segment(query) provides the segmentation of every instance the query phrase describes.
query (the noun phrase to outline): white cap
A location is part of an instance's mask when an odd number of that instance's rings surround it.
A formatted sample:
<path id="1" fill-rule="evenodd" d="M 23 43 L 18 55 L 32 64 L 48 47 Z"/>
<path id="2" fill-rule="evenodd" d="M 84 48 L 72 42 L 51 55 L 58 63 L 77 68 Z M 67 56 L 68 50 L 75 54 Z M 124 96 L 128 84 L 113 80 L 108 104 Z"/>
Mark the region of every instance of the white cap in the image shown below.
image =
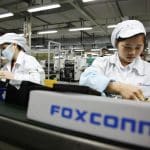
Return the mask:
<path id="1" fill-rule="evenodd" d="M 114 48 L 115 46 L 116 48 L 116 40 L 120 38 L 129 38 L 135 35 L 142 33 L 144 33 L 145 37 L 146 36 L 146 32 L 144 27 L 142 23 L 140 21 L 136 20 L 128 20 L 124 21 L 120 23 L 118 23 L 116 27 L 113 31 L 111 37 L 111 42 Z"/>
<path id="2" fill-rule="evenodd" d="M 26 39 L 22 36 L 18 35 L 20 34 L 12 33 L 7 33 L 1 36 L 0 37 L 0 45 L 4 44 L 5 43 L 15 43 L 20 46 L 21 46 L 21 49 L 22 47 L 24 51 L 29 51 L 29 47 L 28 47 Z"/>

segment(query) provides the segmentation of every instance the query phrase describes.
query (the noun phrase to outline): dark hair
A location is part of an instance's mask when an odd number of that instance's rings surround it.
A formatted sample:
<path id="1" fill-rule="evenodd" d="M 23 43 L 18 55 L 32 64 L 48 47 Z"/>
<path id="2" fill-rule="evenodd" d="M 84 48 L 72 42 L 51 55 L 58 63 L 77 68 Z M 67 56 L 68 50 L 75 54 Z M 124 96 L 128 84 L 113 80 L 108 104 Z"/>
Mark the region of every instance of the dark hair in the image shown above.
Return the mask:
<path id="1" fill-rule="evenodd" d="M 104 48 L 101 49 L 101 51 L 110 51 L 108 49 L 104 47 Z"/>
<path id="2" fill-rule="evenodd" d="M 4 44 L 0 44 L 2 45 L 7 44 L 5 45 L 10 45 L 12 43 L 2 43 Z"/>
<path id="3" fill-rule="evenodd" d="M 19 50 L 25 50 L 19 45 L 17 45 L 17 46 Z"/>
<path id="4" fill-rule="evenodd" d="M 140 33 L 138 34 L 137 34 L 131 37 L 125 38 L 121 38 L 119 37 L 116 41 L 116 46 L 117 44 L 117 43 L 125 40 L 129 39 L 138 35 L 143 35 L 144 39 L 144 49 L 148 48 L 147 47 L 147 42 L 146 37 L 144 33 Z"/>

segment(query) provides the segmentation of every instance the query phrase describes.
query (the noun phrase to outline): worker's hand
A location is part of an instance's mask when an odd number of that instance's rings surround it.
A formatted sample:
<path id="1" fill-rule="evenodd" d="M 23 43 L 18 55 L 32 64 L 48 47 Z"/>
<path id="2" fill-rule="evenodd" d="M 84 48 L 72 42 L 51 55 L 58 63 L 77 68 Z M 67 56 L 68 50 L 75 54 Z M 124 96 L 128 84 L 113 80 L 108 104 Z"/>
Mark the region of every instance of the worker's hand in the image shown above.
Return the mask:
<path id="1" fill-rule="evenodd" d="M 122 97 L 126 99 L 140 100 L 144 101 L 144 96 L 142 90 L 138 87 L 132 85 L 126 84 L 120 84 L 120 92 L 119 92 Z"/>
<path id="2" fill-rule="evenodd" d="M 111 92 L 112 91 L 114 93 L 116 93 L 122 96 L 122 98 L 126 99 L 139 100 L 144 101 L 144 96 L 142 91 L 139 87 L 128 84 L 120 83 L 122 82 L 114 82 L 110 83 L 107 89 Z"/>
<path id="3" fill-rule="evenodd" d="M 0 71 L 0 78 L 5 79 L 14 79 L 14 74 L 12 72 L 6 71 Z"/>

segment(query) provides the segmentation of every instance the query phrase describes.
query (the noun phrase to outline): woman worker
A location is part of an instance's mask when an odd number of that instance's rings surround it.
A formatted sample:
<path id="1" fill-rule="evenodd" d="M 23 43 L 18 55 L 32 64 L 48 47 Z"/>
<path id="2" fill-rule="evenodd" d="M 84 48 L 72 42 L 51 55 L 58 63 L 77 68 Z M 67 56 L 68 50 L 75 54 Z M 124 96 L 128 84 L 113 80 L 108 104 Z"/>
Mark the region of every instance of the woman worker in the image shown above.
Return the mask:
<path id="1" fill-rule="evenodd" d="M 4 56 L 8 61 L 8 62 L 0 71 L 0 78 L 3 80 L 10 80 L 9 83 L 17 87 L 18 86 L 20 86 L 21 81 L 26 80 L 24 81 L 29 81 L 41 84 L 43 83 L 45 78 L 45 74 L 43 69 L 37 60 L 33 57 L 25 53 L 26 52 L 29 50 L 29 47 L 27 46 L 26 39 L 23 37 L 15 33 L 6 33 L 0 37 L 0 45 L 2 56 Z"/>
<path id="2" fill-rule="evenodd" d="M 83 73 L 80 78 L 80 85 L 83 85 L 88 86 L 100 92 L 105 92 L 113 94 L 118 94 L 122 96 L 122 98 L 127 99 L 140 100 L 144 100 L 144 97 L 149 96 L 150 96 L 150 63 L 147 62 L 141 59 L 140 55 L 143 51 L 145 47 L 146 43 L 146 33 L 145 29 L 143 25 L 140 21 L 136 20 L 127 20 L 117 24 L 116 28 L 113 31 L 111 37 L 111 41 L 113 46 L 119 50 L 112 56 L 99 57 L 95 59 L 91 66 L 86 69 Z"/>

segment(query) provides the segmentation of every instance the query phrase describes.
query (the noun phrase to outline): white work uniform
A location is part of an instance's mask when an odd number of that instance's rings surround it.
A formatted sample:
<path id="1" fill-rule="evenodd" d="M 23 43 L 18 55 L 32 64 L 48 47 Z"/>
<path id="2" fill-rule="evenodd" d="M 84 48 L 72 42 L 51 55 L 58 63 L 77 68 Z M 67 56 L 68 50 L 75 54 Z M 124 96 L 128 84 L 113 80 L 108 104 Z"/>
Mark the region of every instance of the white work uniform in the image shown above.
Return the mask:
<path id="1" fill-rule="evenodd" d="M 150 63 L 147 62 L 142 60 L 140 57 L 136 58 L 132 63 L 127 66 L 122 66 L 118 56 L 118 53 L 113 54 L 115 55 L 110 56 L 100 57 L 96 58 L 91 66 L 84 71 L 80 78 L 80 85 L 85 85 L 97 90 L 100 92 L 102 92 L 104 91 L 111 80 L 119 81 L 123 83 L 130 84 L 138 86 L 142 89 L 145 96 L 150 96 Z"/>
<path id="2" fill-rule="evenodd" d="M 9 83 L 17 87 L 18 87 L 19 84 L 20 86 L 21 81 L 26 80 L 24 81 L 29 81 L 41 84 L 43 84 L 45 78 L 45 74 L 43 69 L 37 60 L 33 57 L 27 54 L 22 51 L 20 51 L 18 55 L 17 59 L 11 71 L 11 64 L 10 62 L 5 65 L 2 69 L 3 70 L 9 71 L 13 73 L 14 75 L 14 80 L 10 80 L 10 82 Z"/>

